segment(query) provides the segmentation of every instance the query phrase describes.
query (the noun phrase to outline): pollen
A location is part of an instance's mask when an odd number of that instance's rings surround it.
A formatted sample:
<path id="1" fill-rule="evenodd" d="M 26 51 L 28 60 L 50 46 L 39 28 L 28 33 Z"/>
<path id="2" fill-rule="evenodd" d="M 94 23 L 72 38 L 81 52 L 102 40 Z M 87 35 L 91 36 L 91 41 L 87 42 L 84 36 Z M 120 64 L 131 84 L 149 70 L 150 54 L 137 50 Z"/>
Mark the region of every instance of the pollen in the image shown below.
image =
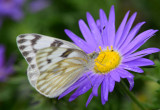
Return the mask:
<path id="1" fill-rule="evenodd" d="M 112 45 L 110 50 L 109 48 L 108 45 L 106 50 L 102 50 L 101 47 L 99 47 L 100 51 L 98 57 L 94 60 L 95 64 L 94 69 L 95 72 L 101 74 L 106 74 L 110 71 L 114 69 L 119 65 L 121 61 L 121 57 L 119 53 L 118 52 L 113 50 L 113 46 Z"/>

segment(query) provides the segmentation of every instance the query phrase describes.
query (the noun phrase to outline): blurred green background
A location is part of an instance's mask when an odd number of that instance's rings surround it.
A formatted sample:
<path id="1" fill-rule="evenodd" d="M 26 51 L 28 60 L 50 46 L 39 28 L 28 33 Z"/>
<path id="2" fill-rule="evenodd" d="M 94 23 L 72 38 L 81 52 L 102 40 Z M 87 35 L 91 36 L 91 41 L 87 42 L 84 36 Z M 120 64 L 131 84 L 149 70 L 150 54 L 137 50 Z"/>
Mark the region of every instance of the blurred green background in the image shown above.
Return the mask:
<path id="1" fill-rule="evenodd" d="M 110 8 L 113 4 L 115 6 L 116 20 L 116 30 L 128 9 L 132 15 L 135 12 L 139 12 L 133 25 L 146 20 L 146 24 L 141 28 L 140 32 L 149 29 L 156 29 L 160 30 L 160 0 L 50 0 L 48 6 L 45 8 L 36 12 L 29 12 L 29 3 L 33 1 L 26 0 L 22 8 L 24 16 L 21 20 L 17 21 L 12 20 L 8 17 L 3 18 L 3 22 L 0 28 L 0 44 L 6 45 L 6 52 L 5 54 L 6 58 L 13 54 L 17 56 L 14 66 L 15 70 L 14 74 L 10 75 L 6 82 L 0 82 L 0 110 L 140 110 L 137 106 L 123 91 L 116 83 L 115 91 L 109 94 L 109 101 L 105 105 L 101 105 L 100 92 L 98 97 L 94 97 L 86 109 L 85 104 L 91 91 L 89 91 L 85 94 L 79 97 L 75 100 L 71 102 L 68 101 L 70 94 L 61 99 L 50 99 L 45 97 L 41 95 L 35 90 L 31 86 L 28 81 L 26 73 L 27 66 L 26 62 L 20 53 L 17 47 L 16 41 L 16 37 L 20 34 L 29 33 L 37 33 L 55 37 L 66 40 L 71 41 L 64 32 L 64 29 L 69 29 L 73 32 L 82 37 L 78 25 L 78 20 L 82 19 L 86 21 L 86 11 L 90 12 L 95 19 L 99 19 L 99 9 L 104 9 L 108 17 Z M 142 69 L 146 72 L 142 74 L 133 73 L 135 76 L 135 85 L 132 91 L 138 100 L 144 104 L 148 110 L 156 110 L 160 109 L 160 54 L 157 53 L 146 57 L 151 59 L 155 62 L 155 66 L 147 67 Z M 149 47 L 155 47 L 160 48 L 160 32 L 157 32 L 155 36 L 153 37 L 144 45 L 140 48 L 143 49 Z"/>

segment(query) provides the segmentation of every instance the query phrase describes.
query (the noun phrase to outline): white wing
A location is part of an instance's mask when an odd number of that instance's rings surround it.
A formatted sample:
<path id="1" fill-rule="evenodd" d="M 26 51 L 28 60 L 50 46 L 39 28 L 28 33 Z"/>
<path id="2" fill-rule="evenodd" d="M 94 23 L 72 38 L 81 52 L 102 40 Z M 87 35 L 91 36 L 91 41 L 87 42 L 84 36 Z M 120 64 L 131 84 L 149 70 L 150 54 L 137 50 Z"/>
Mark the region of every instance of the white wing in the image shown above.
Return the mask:
<path id="1" fill-rule="evenodd" d="M 36 34 L 22 34 L 17 37 L 17 44 L 20 51 L 28 63 L 29 65 L 27 72 L 28 77 L 30 82 L 33 87 L 35 87 L 35 82 L 37 77 L 35 77 L 40 75 L 38 74 L 40 74 L 36 64 L 36 59 L 35 59 L 37 51 L 44 48 L 49 47 L 60 47 L 69 48 L 73 48 L 81 50 L 80 48 L 72 43 L 62 40 L 56 38 L 50 37 L 44 35 Z"/>
<path id="2" fill-rule="evenodd" d="M 40 72 L 36 85 L 36 89 L 42 94 L 48 97 L 57 97 L 81 77 L 83 73 L 87 71 L 88 57 L 83 51 L 76 49 L 70 49 L 59 47 L 52 47 L 48 48 L 45 48 L 38 51 L 36 55 L 36 60 L 38 68 Z"/>

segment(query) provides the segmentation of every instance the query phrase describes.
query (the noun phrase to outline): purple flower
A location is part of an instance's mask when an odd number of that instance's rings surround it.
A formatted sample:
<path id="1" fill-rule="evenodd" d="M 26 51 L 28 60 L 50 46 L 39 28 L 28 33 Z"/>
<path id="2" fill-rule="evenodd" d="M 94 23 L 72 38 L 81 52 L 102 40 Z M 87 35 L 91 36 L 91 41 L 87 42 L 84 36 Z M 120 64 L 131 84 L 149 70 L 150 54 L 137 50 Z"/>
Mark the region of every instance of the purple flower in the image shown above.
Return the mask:
<path id="1" fill-rule="evenodd" d="M 9 17 L 14 20 L 18 21 L 19 20 L 23 17 L 22 7 L 24 3 L 25 0 L 0 0 L 0 19 L 4 18 L 5 17 Z"/>
<path id="2" fill-rule="evenodd" d="M 29 8 L 30 11 L 34 13 L 35 12 L 36 12 L 40 11 L 48 7 L 50 3 L 48 0 L 35 0 L 31 2 Z"/>
<path id="3" fill-rule="evenodd" d="M 101 99 L 103 105 L 106 101 L 108 101 L 108 94 L 113 91 L 116 82 L 120 82 L 121 78 L 126 78 L 130 85 L 130 91 L 134 85 L 134 75 L 126 70 L 133 71 L 139 73 L 143 73 L 143 70 L 139 67 L 143 66 L 154 65 L 154 62 L 148 59 L 141 57 L 160 51 L 160 49 L 156 48 L 149 48 L 136 52 L 134 52 L 138 49 L 149 39 L 158 31 L 156 30 L 150 29 L 143 32 L 137 35 L 137 34 L 141 27 L 145 22 L 139 23 L 131 29 L 131 27 L 135 19 L 137 13 L 134 13 L 128 20 L 129 10 L 126 14 L 119 27 L 117 31 L 115 29 L 115 15 L 114 6 L 112 6 L 110 12 L 108 19 L 104 11 L 100 9 L 99 18 L 96 22 L 93 18 L 90 13 L 87 12 L 87 17 L 88 27 L 83 20 L 79 20 L 79 27 L 82 34 L 85 40 L 82 39 L 70 31 L 66 29 L 65 32 L 73 41 L 79 47 L 88 54 L 95 51 L 99 54 L 95 61 L 95 67 L 90 72 L 86 73 L 75 83 L 64 92 L 60 95 L 59 99 L 63 97 L 75 89 L 75 91 L 70 97 L 69 101 L 72 101 L 79 96 L 83 94 L 92 88 L 92 91 L 85 106 L 89 104 L 93 96 L 98 96 L 98 89 L 101 84 Z"/>
<path id="4" fill-rule="evenodd" d="M 15 59 L 13 56 L 6 62 L 5 59 L 5 47 L 2 45 L 0 45 L 0 82 L 2 82 L 6 81 L 7 77 L 14 72 L 13 64 Z"/>

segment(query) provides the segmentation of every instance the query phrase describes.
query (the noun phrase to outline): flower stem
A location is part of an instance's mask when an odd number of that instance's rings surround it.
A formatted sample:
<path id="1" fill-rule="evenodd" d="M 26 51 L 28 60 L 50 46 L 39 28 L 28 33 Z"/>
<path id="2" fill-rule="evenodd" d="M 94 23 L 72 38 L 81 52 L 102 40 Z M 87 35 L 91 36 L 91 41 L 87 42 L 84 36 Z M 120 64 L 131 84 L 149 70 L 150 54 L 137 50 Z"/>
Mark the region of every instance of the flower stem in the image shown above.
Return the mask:
<path id="1" fill-rule="evenodd" d="M 138 107 L 142 110 L 146 110 L 144 106 L 139 102 L 132 92 L 131 92 L 123 81 L 121 81 L 121 85 L 120 85 L 124 91 L 126 94 L 127 92 L 127 94 Z"/>

